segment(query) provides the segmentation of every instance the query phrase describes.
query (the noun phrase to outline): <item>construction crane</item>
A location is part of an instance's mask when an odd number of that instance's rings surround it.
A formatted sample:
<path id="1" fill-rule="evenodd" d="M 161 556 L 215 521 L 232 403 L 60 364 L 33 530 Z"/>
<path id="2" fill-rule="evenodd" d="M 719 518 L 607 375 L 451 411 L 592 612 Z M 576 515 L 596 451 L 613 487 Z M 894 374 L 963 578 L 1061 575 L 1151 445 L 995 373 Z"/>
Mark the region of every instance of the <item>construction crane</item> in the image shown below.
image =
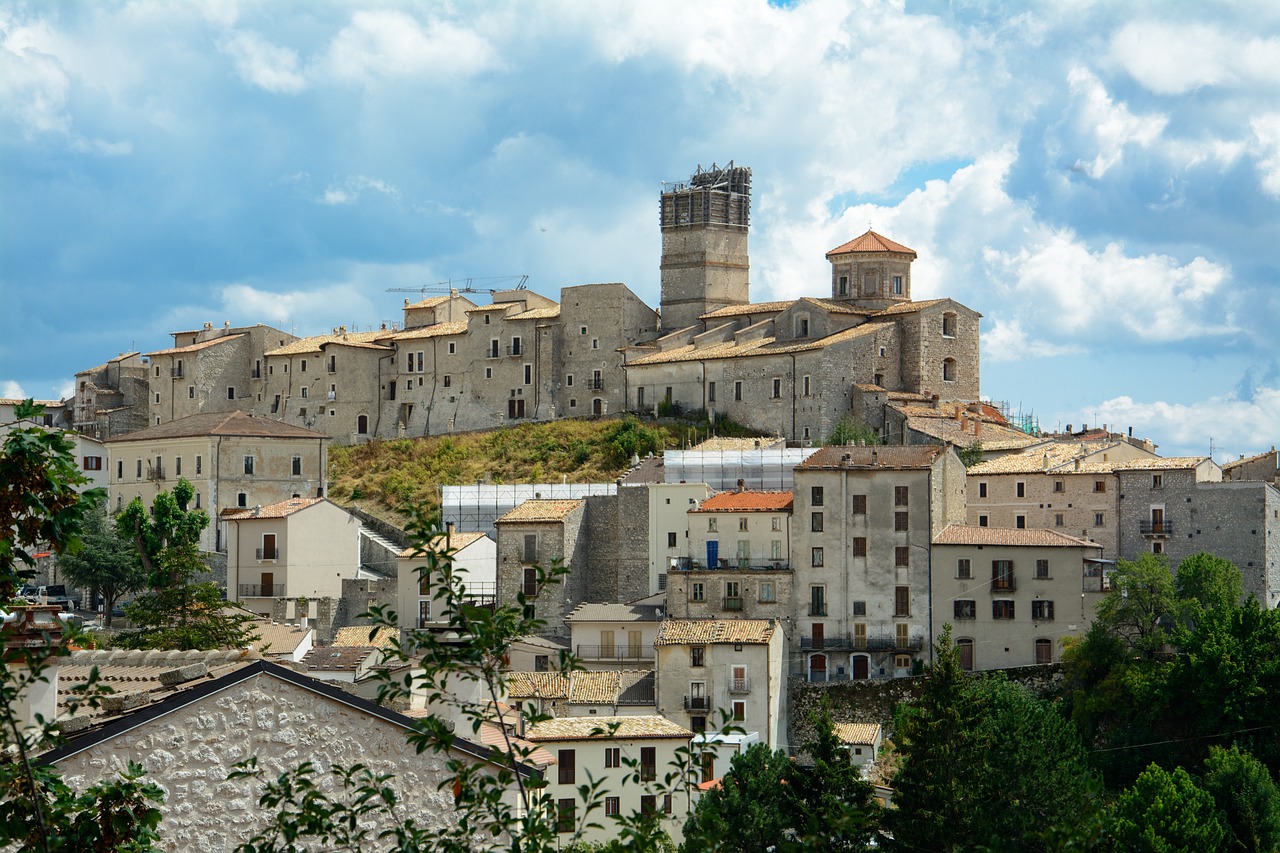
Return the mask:
<path id="1" fill-rule="evenodd" d="M 463 280 L 455 281 L 451 279 L 420 287 L 387 288 L 385 292 L 418 293 L 422 294 L 431 293 L 469 293 L 486 292 L 492 294 L 505 289 L 520 290 L 527 290 L 528 275 L 511 275 L 509 276 L 479 277 L 470 277 Z M 500 285 L 495 287 L 475 287 L 477 282 L 492 282 Z M 501 286 L 502 284 L 514 282 L 514 286 Z M 460 283 L 465 280 L 465 284 Z"/>

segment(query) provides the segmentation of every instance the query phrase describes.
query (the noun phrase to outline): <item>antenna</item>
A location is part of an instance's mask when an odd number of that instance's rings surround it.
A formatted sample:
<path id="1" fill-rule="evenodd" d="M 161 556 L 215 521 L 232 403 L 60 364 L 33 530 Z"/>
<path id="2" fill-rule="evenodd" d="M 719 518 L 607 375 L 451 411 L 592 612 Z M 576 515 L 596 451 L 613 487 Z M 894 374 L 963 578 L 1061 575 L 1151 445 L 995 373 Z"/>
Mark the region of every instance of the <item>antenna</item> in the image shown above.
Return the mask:
<path id="1" fill-rule="evenodd" d="M 387 288 L 384 292 L 425 293 L 451 293 L 455 291 L 461 293 L 487 292 L 493 294 L 503 289 L 526 290 L 529 277 L 527 274 L 485 277 L 469 277 L 455 281 L 451 279 L 419 287 L 409 287 Z M 491 282 L 498 286 L 492 287 L 475 287 L 476 282 Z M 509 287 L 502 287 L 505 283 Z"/>

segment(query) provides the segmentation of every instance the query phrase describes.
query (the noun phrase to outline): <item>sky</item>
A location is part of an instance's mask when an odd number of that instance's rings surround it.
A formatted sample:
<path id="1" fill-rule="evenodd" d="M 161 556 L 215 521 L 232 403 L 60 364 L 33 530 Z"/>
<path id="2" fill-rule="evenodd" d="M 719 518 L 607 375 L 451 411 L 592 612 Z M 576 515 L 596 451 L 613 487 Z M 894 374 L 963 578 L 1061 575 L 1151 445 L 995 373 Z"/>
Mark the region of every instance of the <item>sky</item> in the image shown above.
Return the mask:
<path id="1" fill-rule="evenodd" d="M 827 251 L 871 228 L 914 249 L 913 298 L 950 297 L 982 313 L 982 394 L 1053 429 L 1100 424 L 1155 440 L 1162 455 L 1208 455 L 1223 462 L 1280 444 L 1280 4 L 1180 2 L 765 2 L 705 0 L 489 2 L 0 2 L 0 397 L 69 395 L 74 374 L 126 351 L 169 347 L 169 333 L 210 323 L 266 323 L 301 335 L 399 321 L 406 288 L 527 274 L 529 288 L 556 298 L 562 286 L 621 280 L 654 308 L 659 300 L 658 198 L 664 181 L 684 180 L 698 167 L 733 162 L 753 169 L 750 279 L 752 301 L 830 295 Z"/>

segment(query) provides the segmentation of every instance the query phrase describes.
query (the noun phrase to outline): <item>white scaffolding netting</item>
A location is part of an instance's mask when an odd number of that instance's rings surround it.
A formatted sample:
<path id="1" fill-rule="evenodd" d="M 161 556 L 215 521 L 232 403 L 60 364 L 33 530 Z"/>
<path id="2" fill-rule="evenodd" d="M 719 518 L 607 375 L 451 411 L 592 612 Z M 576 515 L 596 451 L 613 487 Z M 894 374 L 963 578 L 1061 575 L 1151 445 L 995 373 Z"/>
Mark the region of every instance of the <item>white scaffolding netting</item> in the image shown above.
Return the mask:
<path id="1" fill-rule="evenodd" d="M 666 483 L 703 483 L 719 491 L 735 489 L 741 479 L 746 488 L 754 490 L 783 491 L 793 490 L 794 469 L 818 449 L 774 447 L 746 450 L 708 450 L 666 451 L 664 455 L 664 477 Z"/>
<path id="2" fill-rule="evenodd" d="M 536 499 L 560 500 L 599 495 L 612 495 L 617 493 L 617 484 L 604 484 L 531 484 L 444 486 L 442 494 L 442 519 L 445 524 L 452 522 L 458 532 L 481 531 L 496 539 L 494 520 L 527 500 Z"/>

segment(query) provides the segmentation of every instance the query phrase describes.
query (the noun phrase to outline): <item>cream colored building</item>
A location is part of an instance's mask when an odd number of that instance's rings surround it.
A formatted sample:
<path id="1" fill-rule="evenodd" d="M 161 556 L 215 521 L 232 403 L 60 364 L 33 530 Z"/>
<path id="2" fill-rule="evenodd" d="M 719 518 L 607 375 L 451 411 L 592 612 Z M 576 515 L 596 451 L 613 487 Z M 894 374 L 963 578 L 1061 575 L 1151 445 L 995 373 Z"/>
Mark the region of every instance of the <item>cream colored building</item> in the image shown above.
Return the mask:
<path id="1" fill-rule="evenodd" d="M 985 527 L 953 523 L 938 533 L 933 541 L 933 632 L 936 637 L 944 624 L 952 624 L 954 642 L 960 652 L 962 665 L 969 670 L 989 670 L 1058 662 L 1064 637 L 1082 637 L 1092 622 L 1097 605 L 1106 591 L 1103 564 L 1099 562 L 1101 545 L 1051 530 Z"/>
<path id="2" fill-rule="evenodd" d="M 224 511 L 218 520 L 227 532 L 227 599 L 240 603 L 253 612 L 269 617 L 273 611 L 273 599 L 339 599 L 342 594 L 342 579 L 356 576 L 359 565 L 359 534 L 362 525 L 357 518 L 327 498 L 293 498 L 270 505 Z"/>
<path id="3" fill-rule="evenodd" d="M 412 547 L 399 552 L 396 562 L 398 620 L 402 629 L 444 627 L 449 622 L 449 614 L 444 602 L 437 594 L 443 581 L 440 570 L 431 571 L 432 561 L 447 553 L 451 556 L 452 571 L 456 580 L 465 586 L 464 600 L 476 605 L 493 604 L 496 594 L 497 544 L 483 532 L 450 532 L 436 537 L 428 543 L 424 552 Z"/>
<path id="4" fill-rule="evenodd" d="M 696 620 L 666 620 L 661 626 L 655 643 L 657 674 L 657 712 L 699 733 L 718 731 L 726 715 L 731 724 L 757 733 L 772 750 L 780 747 L 785 733 L 780 727 L 780 716 L 785 690 L 785 641 L 781 624 L 771 620 L 749 619 L 704 619 Z"/>
<path id="5" fill-rule="evenodd" d="M 207 551 L 225 550 L 226 528 L 218 519 L 222 510 L 274 504 L 290 498 L 323 496 L 327 490 L 327 435 L 237 411 L 195 415 L 108 439 L 109 506 L 116 511 L 138 496 L 149 507 L 159 492 L 172 489 L 180 477 L 189 480 L 195 489 L 194 507 L 205 509 L 214 521 L 202 535 L 201 548 Z"/>
<path id="6" fill-rule="evenodd" d="M 662 827 L 677 845 L 682 838 L 682 827 L 694 803 L 685 787 L 666 784 L 668 774 L 677 773 L 681 763 L 676 751 L 688 747 L 694 733 L 659 715 L 604 717 L 563 717 L 539 723 L 526 730 L 525 738 L 550 752 L 557 759 L 554 767 L 549 768 L 545 795 L 559 834 L 566 839 L 603 842 L 618 838 L 618 827 L 613 818 L 645 811 L 659 816 Z M 601 807 L 588 815 L 579 787 L 601 782 Z M 629 778 L 637 772 L 640 777 L 639 785 Z M 602 828 L 587 828 L 587 823 L 600 823 Z"/>
<path id="7" fill-rule="evenodd" d="M 571 648 L 579 663 L 588 669 L 652 669 L 654 662 L 654 646 L 659 626 L 665 615 L 665 606 L 660 595 L 625 604 L 584 603 L 577 606 L 565 619 L 571 634 Z"/>
<path id="8" fill-rule="evenodd" d="M 690 539 L 688 510 L 699 505 L 713 494 L 713 490 L 703 483 L 647 483 L 649 510 L 649 588 L 654 591 L 665 589 L 671 570 L 689 556 Z"/>
<path id="9" fill-rule="evenodd" d="M 931 541 L 947 524 L 964 522 L 965 478 L 963 466 L 951 447 L 927 446 L 829 447 L 822 448 L 796 468 L 793 544 L 795 635 L 792 644 L 794 675 L 813 681 L 878 678 L 911 675 L 918 661 L 928 660 L 932 648 L 930 612 Z"/>

